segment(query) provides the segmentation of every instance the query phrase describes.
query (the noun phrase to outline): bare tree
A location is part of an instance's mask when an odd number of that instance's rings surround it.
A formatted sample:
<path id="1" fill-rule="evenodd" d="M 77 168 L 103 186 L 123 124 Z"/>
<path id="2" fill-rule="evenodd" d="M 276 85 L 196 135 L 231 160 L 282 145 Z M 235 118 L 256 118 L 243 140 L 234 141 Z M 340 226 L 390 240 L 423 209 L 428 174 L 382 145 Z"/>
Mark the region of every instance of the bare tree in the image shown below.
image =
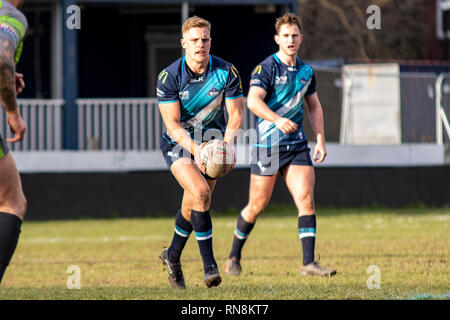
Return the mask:
<path id="1" fill-rule="evenodd" d="M 410 0 L 406 1 L 386 0 L 298 0 L 299 6 L 299 14 L 302 19 L 305 41 L 301 51 L 304 59 L 343 58 L 370 59 L 380 58 L 385 59 L 420 59 L 427 55 L 423 49 L 424 37 L 428 37 L 434 28 L 434 13 L 431 5 L 433 0 Z M 366 11 L 370 5 L 377 5 L 381 10 L 381 30 L 371 30 L 367 28 L 366 22 L 369 16 Z"/>

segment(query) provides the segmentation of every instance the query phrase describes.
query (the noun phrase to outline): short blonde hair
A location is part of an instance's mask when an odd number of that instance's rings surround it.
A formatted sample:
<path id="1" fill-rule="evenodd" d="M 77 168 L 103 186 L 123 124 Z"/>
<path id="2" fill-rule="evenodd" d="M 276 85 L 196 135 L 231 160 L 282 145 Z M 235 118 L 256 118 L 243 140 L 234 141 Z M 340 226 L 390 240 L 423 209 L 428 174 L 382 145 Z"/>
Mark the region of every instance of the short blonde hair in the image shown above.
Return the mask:
<path id="1" fill-rule="evenodd" d="M 286 13 L 281 17 L 277 18 L 275 25 L 276 33 L 279 34 L 280 29 L 282 25 L 286 24 L 291 25 L 297 25 L 299 29 L 299 30 L 301 34 L 302 29 L 301 28 L 301 21 L 299 17 L 292 13 Z"/>
<path id="2" fill-rule="evenodd" d="M 210 22 L 204 19 L 197 16 L 194 16 L 189 18 L 183 23 L 182 28 L 182 32 L 183 34 L 189 30 L 193 28 L 201 28 L 205 27 L 209 29 L 207 30 L 210 31 L 211 30 L 211 26 Z"/>

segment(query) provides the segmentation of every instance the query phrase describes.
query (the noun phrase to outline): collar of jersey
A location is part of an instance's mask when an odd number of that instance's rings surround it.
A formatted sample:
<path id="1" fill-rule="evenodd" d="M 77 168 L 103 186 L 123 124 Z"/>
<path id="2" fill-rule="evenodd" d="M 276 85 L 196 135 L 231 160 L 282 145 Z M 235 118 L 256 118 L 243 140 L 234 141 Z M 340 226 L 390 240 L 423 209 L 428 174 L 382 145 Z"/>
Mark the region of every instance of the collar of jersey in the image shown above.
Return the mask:
<path id="1" fill-rule="evenodd" d="M 181 70 L 181 78 L 182 80 L 185 73 L 187 74 L 189 73 L 185 72 L 185 68 L 187 68 L 186 61 L 186 56 L 183 56 Z M 209 58 L 209 66 L 208 71 L 210 72 L 212 68 L 212 57 L 210 53 Z M 190 79 L 190 76 L 189 77 Z"/>
<path id="2" fill-rule="evenodd" d="M 276 54 L 275 52 L 273 55 L 273 57 L 278 64 L 288 67 L 291 67 L 289 66 L 288 66 L 281 62 L 281 61 Z M 295 68 L 296 66 L 298 70 L 299 69 L 301 61 L 300 60 L 298 56 L 296 58 L 297 62 Z"/>

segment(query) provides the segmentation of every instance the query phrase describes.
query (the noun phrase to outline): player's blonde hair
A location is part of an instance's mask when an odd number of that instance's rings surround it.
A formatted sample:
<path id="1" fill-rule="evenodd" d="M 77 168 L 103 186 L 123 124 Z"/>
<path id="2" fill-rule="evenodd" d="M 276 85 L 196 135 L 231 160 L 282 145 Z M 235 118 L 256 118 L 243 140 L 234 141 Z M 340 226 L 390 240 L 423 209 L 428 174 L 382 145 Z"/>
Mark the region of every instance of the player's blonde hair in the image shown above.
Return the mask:
<path id="1" fill-rule="evenodd" d="M 302 29 L 301 28 L 301 19 L 296 15 L 292 13 L 285 13 L 284 15 L 276 19 L 275 27 L 277 35 L 278 34 L 282 25 L 286 24 L 293 25 L 297 25 L 299 29 L 299 30 L 301 34 Z"/>
<path id="2" fill-rule="evenodd" d="M 204 19 L 197 16 L 194 16 L 189 18 L 183 23 L 182 28 L 182 33 L 184 34 L 189 30 L 193 28 L 201 28 L 205 27 L 209 29 L 207 30 L 210 31 L 211 30 L 211 26 L 210 22 Z"/>

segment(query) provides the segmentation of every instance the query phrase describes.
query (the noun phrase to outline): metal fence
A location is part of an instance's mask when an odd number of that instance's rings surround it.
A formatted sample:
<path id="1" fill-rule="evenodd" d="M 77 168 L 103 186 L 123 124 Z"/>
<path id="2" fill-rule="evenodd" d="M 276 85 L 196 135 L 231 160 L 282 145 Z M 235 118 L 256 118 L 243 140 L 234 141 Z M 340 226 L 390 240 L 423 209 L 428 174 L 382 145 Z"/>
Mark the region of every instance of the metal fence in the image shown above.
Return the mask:
<path id="1" fill-rule="evenodd" d="M 79 132 L 79 150 L 154 150 L 159 149 L 160 139 L 165 129 L 164 124 L 160 115 L 156 98 L 149 98 L 147 99 L 78 99 L 77 102 L 79 110 L 78 114 Z M 245 108 L 243 123 L 243 130 L 254 127 L 255 116 Z"/>
<path id="2" fill-rule="evenodd" d="M 79 149 L 82 150 L 154 150 L 159 146 L 159 140 L 164 129 L 163 123 L 159 113 L 156 99 L 77 99 L 78 111 L 78 120 L 79 128 L 78 133 Z"/>
<path id="3" fill-rule="evenodd" d="M 393 73 L 371 70 L 367 72 L 350 71 L 339 68 L 317 68 L 316 72 L 318 93 L 324 110 L 325 134 L 327 141 L 345 144 L 388 144 L 411 143 L 428 143 L 449 144 L 450 128 L 448 118 L 450 114 L 450 73 L 403 72 Z M 304 121 L 306 135 L 312 138 L 312 130 L 307 121 Z M 396 138 L 386 139 L 388 130 L 396 130 Z M 387 104 L 396 102 L 396 106 L 390 109 L 386 108 Z"/>
<path id="4" fill-rule="evenodd" d="M 138 150 L 145 151 L 158 149 L 161 137 L 164 131 L 165 127 L 160 115 L 156 98 L 137 99 L 77 99 L 78 113 L 78 150 Z M 53 151 L 62 150 L 64 100 L 24 99 L 18 99 L 20 113 L 27 125 L 27 131 L 23 141 L 8 145 L 12 151 Z M 4 112 L 0 112 L 0 132 L 4 138 L 11 136 Z M 243 123 L 244 130 L 254 127 L 255 116 L 245 108 Z M 240 139 L 240 143 L 245 143 L 243 135 Z"/>
<path id="5" fill-rule="evenodd" d="M 446 116 L 450 114 L 450 73 L 442 73 L 437 77 L 435 89 L 436 93 L 436 107 L 435 111 L 436 119 L 436 142 L 439 144 L 443 144 L 444 141 L 448 142 L 450 139 L 450 126 L 448 116 Z M 443 133 L 445 128 L 446 135 Z"/>
<path id="6" fill-rule="evenodd" d="M 19 99 L 18 102 L 20 111 L 23 119 L 27 125 L 27 131 L 23 141 L 9 145 L 11 150 L 26 151 L 53 151 L 62 149 L 62 138 L 63 134 L 62 121 L 62 109 L 64 104 L 63 100 L 24 99 L 23 99 Z M 0 111 L 0 127 L 1 133 L 4 138 L 11 136 L 6 121 L 6 114 Z"/>

